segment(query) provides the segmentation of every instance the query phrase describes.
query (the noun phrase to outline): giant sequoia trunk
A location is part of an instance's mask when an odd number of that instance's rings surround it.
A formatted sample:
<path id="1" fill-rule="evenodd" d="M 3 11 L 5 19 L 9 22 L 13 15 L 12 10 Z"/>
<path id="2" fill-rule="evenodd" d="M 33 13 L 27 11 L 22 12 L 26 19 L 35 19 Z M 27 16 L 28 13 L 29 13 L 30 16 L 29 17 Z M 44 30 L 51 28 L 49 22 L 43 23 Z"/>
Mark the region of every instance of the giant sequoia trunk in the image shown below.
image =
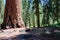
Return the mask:
<path id="1" fill-rule="evenodd" d="M 24 24 L 23 20 L 22 19 L 22 1 L 20 0 L 6 0 L 6 4 L 5 9 L 4 18 L 3 22 L 1 26 L 2 29 L 4 29 L 8 27 L 10 28 L 11 26 L 11 28 L 20 27 L 25 27 Z"/>

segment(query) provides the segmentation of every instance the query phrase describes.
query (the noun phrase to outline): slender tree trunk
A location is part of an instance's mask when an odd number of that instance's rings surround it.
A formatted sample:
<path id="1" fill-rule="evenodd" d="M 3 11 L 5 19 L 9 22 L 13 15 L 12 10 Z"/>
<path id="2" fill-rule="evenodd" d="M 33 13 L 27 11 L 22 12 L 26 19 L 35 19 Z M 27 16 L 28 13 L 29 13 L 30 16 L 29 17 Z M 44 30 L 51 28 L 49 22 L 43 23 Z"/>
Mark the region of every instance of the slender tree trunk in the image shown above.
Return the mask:
<path id="1" fill-rule="evenodd" d="M 57 17 L 57 22 L 59 22 L 58 19 L 59 7 L 58 1 L 60 0 L 56 0 L 56 11 L 57 15 L 56 13 Z M 58 11 L 57 12 L 57 10 L 58 10 Z"/>
<path id="2" fill-rule="evenodd" d="M 4 20 L 1 26 L 2 29 L 6 29 L 7 27 L 11 28 L 9 27 L 13 28 L 20 27 L 25 27 L 24 23 L 22 19 L 22 3 L 21 2 L 23 1 L 19 0 L 6 0 L 6 3 L 4 16 Z"/>
<path id="3" fill-rule="evenodd" d="M 37 21 L 37 26 L 40 27 L 40 20 L 39 9 L 39 0 L 35 0 L 36 5 L 36 9 Z"/>
<path id="4" fill-rule="evenodd" d="M 33 16 L 33 27 L 35 27 L 35 14 L 33 14 L 32 18 Z"/>

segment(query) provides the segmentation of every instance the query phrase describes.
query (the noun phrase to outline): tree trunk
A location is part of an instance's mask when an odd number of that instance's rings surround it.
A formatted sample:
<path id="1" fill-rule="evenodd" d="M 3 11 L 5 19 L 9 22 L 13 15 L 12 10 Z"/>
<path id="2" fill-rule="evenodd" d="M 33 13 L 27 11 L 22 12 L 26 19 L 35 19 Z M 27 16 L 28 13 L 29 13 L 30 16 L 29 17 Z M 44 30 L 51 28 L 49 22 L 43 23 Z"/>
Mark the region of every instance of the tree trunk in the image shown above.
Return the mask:
<path id="1" fill-rule="evenodd" d="M 36 4 L 36 6 L 35 4 L 36 9 L 37 21 L 37 26 L 40 27 L 40 17 L 39 13 L 40 15 L 39 10 L 39 0 L 35 0 Z"/>
<path id="2" fill-rule="evenodd" d="M 2 29 L 11 28 L 9 27 L 13 28 L 20 27 L 25 27 L 24 23 L 22 19 L 22 3 L 21 2 L 23 1 L 19 0 L 7 0 L 6 3 L 4 16 L 4 20 L 1 26 Z"/>

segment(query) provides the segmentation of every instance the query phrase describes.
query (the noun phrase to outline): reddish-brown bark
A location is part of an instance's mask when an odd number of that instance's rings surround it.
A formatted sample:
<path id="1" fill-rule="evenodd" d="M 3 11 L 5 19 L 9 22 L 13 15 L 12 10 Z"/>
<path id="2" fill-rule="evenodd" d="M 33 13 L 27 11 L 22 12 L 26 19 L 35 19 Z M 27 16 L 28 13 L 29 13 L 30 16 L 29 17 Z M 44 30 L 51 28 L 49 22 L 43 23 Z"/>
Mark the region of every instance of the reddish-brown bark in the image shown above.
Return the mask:
<path id="1" fill-rule="evenodd" d="M 1 24 L 2 28 L 1 26 L 2 29 L 7 27 L 7 26 L 15 28 L 16 27 L 25 27 L 24 24 L 24 23 L 22 19 L 22 1 L 20 0 L 6 0 L 6 4 L 5 8 L 4 19 L 2 25 Z"/>

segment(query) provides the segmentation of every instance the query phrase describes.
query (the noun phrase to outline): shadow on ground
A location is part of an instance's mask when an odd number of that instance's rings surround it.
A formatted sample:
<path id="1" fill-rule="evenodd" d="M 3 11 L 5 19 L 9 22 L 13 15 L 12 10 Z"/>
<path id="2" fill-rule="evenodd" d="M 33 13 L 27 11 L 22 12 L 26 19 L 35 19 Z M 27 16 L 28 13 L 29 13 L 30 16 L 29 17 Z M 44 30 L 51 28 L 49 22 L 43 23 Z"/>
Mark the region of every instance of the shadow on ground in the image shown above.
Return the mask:
<path id="1" fill-rule="evenodd" d="M 47 34 L 43 33 L 38 35 L 38 36 L 31 33 L 27 34 L 22 34 L 18 35 L 16 40 L 60 40 L 60 32 L 54 32 L 50 34 Z"/>
<path id="2" fill-rule="evenodd" d="M 52 29 L 51 28 L 34 28 L 34 29 L 28 29 L 28 30 L 18 30 L 18 33 L 19 33 L 17 36 L 11 37 L 11 36 L 9 38 L 2 38 L 2 39 L 0 38 L 1 40 L 60 40 L 60 30 L 58 30 L 54 28 Z M 17 32 L 14 31 L 14 32 L 16 34 Z M 55 30 L 55 31 L 52 31 L 52 30 Z M 10 34 L 8 33 L 10 35 Z M 10 30 L 11 31 L 11 30 Z M 8 31 L 9 32 L 9 31 Z M 13 31 L 12 31 L 13 32 Z M 22 32 L 22 33 L 21 33 Z M 6 35 L 5 36 L 6 36 Z"/>

